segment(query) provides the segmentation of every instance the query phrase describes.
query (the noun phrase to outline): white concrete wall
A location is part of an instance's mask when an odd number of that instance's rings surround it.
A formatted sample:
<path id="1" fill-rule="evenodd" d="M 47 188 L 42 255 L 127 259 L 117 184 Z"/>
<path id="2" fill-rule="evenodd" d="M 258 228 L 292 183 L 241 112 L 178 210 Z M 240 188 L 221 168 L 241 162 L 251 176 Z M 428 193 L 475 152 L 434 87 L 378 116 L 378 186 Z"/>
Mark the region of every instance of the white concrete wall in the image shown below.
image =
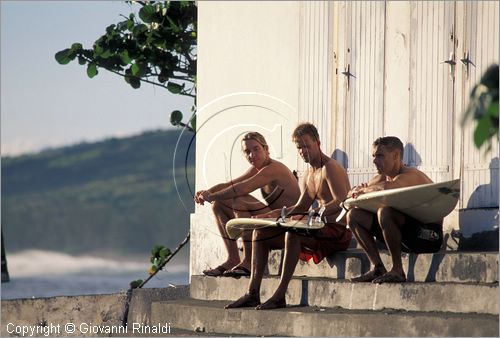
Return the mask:
<path id="1" fill-rule="evenodd" d="M 309 120 L 318 125 L 327 151 L 340 150 L 352 184 L 367 180 L 375 173 L 370 158 L 370 143 L 380 135 L 397 135 L 409 146 L 407 160 L 438 181 L 462 177 L 462 198 L 455 211 L 445 219 L 446 229 L 461 228 L 467 236 L 473 231 L 490 230 L 498 221 L 495 209 L 474 209 L 474 213 L 458 212 L 466 206 L 472 191 L 478 187 L 487 186 L 474 205 L 480 208 L 498 204 L 498 175 L 486 175 L 498 171 L 498 146 L 486 157 L 470 146 L 471 128 L 462 130 L 459 124 L 471 88 L 492 60 L 498 62 L 498 2 L 492 2 L 370 2 L 318 2 L 199 2 L 198 79 L 198 116 L 196 190 L 203 189 L 241 174 L 247 166 L 240 151 L 239 137 L 246 131 L 254 130 L 262 132 L 271 144 L 271 155 L 294 169 L 303 169 L 289 135 L 298 121 Z M 209 206 L 197 206 L 191 222 L 191 274 L 198 274 L 207 267 L 214 267 L 226 257 Z M 468 50 L 476 67 L 468 79 L 460 60 Z M 450 78 L 448 65 L 440 62 L 449 58 L 450 50 L 455 52 L 456 65 Z M 341 74 L 348 66 L 353 76 L 347 77 Z M 472 173 L 467 178 L 462 174 L 468 170 Z"/>
<path id="2" fill-rule="evenodd" d="M 198 65 L 197 104 L 199 108 L 197 115 L 196 190 L 205 189 L 219 182 L 225 182 L 240 175 L 248 166 L 241 152 L 240 145 L 241 135 L 248 131 L 259 131 L 267 138 L 273 158 L 280 160 L 292 169 L 296 167 L 296 150 L 289 137 L 297 121 L 299 66 L 299 2 L 198 2 Z M 215 267 L 225 259 L 226 255 L 209 205 L 196 207 L 191 219 L 191 274 L 199 274 L 207 267 Z"/>

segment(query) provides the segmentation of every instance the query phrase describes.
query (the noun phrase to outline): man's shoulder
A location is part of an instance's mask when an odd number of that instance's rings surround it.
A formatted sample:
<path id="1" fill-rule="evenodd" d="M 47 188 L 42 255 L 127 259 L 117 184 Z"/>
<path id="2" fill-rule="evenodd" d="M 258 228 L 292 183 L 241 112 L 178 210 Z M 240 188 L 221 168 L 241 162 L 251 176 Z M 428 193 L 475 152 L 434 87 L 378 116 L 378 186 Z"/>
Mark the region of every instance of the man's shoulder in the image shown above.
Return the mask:
<path id="1" fill-rule="evenodd" d="M 274 173 L 278 173 L 286 171 L 286 172 L 290 172 L 290 170 L 286 165 L 279 161 L 273 159 L 267 166 L 262 169 L 266 169 L 267 172 L 268 171 Z"/>
<path id="2" fill-rule="evenodd" d="M 327 159 L 323 168 L 325 170 L 340 170 L 345 171 L 345 169 L 339 162 L 334 159 L 330 158 Z"/>
<path id="3" fill-rule="evenodd" d="M 422 171 L 417 168 L 413 167 L 404 167 L 404 171 L 399 175 L 406 181 L 406 186 L 418 185 L 422 184 L 433 183 L 433 181 Z"/>

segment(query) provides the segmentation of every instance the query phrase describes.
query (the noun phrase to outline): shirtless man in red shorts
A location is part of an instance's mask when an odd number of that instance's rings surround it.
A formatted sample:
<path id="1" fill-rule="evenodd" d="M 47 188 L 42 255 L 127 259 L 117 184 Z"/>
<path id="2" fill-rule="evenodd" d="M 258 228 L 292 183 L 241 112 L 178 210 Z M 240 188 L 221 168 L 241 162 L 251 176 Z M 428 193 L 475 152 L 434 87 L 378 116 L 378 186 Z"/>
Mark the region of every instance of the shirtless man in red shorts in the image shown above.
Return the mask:
<path id="1" fill-rule="evenodd" d="M 292 137 L 297 146 L 299 154 L 310 167 L 305 171 L 304 184 L 301 196 L 295 205 L 287 208 L 286 213 L 299 212 L 307 212 L 312 206 L 313 202 L 317 200 L 319 204 L 316 211 L 325 206 L 322 220 L 326 223 L 324 228 L 311 235 L 305 235 L 292 231 L 286 231 L 282 229 L 259 229 L 253 231 L 252 244 L 252 250 L 251 275 L 247 293 L 234 302 L 225 307 L 230 308 L 256 306 L 257 310 L 280 308 L 286 307 L 285 295 L 287 288 L 299 259 L 306 260 L 312 258 L 316 265 L 325 257 L 336 251 L 341 251 L 348 248 L 352 235 L 345 225 L 335 223 L 335 219 L 341 212 L 340 202 L 344 200 L 351 187 L 345 169 L 334 160 L 322 152 L 316 127 L 309 123 L 303 123 L 298 126 L 293 133 Z M 260 305 L 260 289 L 264 271 L 267 263 L 270 249 L 285 249 L 283 268 L 279 285 L 274 294 L 264 303 Z M 279 217 L 282 210 L 278 209 L 267 213 L 255 216 L 260 218 Z"/>
<path id="2" fill-rule="evenodd" d="M 435 224 L 424 224 L 389 207 L 381 207 L 376 214 L 357 208 L 351 209 L 347 215 L 347 221 L 357 240 L 367 255 L 374 268 L 361 276 L 350 279 L 354 282 L 394 283 L 407 281 L 402 265 L 401 251 L 420 253 L 429 252 L 427 253 L 437 252 L 440 248 L 443 240 L 442 221 Z M 355 187 L 348 194 L 355 198 L 362 194 L 370 192 L 432 183 L 431 179 L 424 173 L 415 168 L 406 167 L 403 163 L 403 143 L 396 137 L 389 136 L 379 138 L 373 142 L 373 160 L 378 172 L 369 183 L 365 183 Z M 392 261 L 392 269 L 388 272 L 382 262 L 374 237 L 383 242 L 389 250 Z"/>

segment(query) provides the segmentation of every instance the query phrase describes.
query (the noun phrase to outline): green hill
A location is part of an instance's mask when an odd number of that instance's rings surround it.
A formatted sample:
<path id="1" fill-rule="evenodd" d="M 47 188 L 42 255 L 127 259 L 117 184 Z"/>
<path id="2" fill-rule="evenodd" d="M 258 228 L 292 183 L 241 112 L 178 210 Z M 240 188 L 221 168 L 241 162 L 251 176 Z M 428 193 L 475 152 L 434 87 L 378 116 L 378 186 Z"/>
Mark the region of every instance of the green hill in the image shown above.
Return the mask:
<path id="1" fill-rule="evenodd" d="M 148 252 L 154 244 L 162 244 L 173 248 L 184 238 L 189 228 L 189 215 L 194 209 L 192 194 L 194 187 L 194 153 L 195 145 L 192 133 L 182 133 L 178 130 L 147 132 L 134 137 L 109 139 L 95 143 L 84 143 L 72 146 L 48 150 L 36 154 L 2 158 L 1 169 L 2 217 L 1 221 L 7 250 L 14 251 L 32 248 L 61 251 L 72 254 L 98 252 L 131 255 Z"/>

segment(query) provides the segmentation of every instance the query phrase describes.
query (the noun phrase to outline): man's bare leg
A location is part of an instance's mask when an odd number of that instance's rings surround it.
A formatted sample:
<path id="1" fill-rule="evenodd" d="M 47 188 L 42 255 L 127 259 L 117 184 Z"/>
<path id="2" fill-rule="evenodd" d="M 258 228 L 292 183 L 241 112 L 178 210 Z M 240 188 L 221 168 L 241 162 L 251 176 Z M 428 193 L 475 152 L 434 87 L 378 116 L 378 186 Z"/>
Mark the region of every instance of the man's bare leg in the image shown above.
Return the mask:
<path id="1" fill-rule="evenodd" d="M 356 238 L 356 239 L 367 255 L 373 267 L 370 271 L 357 277 L 350 279 L 354 282 L 370 282 L 387 272 L 386 268 L 384 266 L 374 239 L 370 231 L 372 222 L 374 215 L 371 213 L 361 209 L 356 208 L 350 210 L 347 215 L 347 222 L 349 226 Z"/>
<path id="2" fill-rule="evenodd" d="M 250 195 L 246 195 L 233 199 L 232 204 L 234 212 L 236 218 L 250 218 L 252 215 L 265 213 L 270 211 L 270 208 L 265 205 L 254 197 Z M 243 244 L 243 257 L 240 263 L 234 267 L 242 267 L 246 269 L 250 270 L 252 257 L 252 231 L 244 231 L 241 237 Z"/>
<path id="3" fill-rule="evenodd" d="M 378 210 L 377 215 L 379 222 L 381 225 L 386 245 L 390 253 L 392 262 L 392 269 L 383 275 L 374 280 L 375 283 L 394 282 L 404 282 L 406 279 L 405 273 L 402 265 L 401 250 L 401 242 L 402 238 L 400 229 L 405 220 L 404 215 L 389 207 L 383 207 Z"/>
<path id="4" fill-rule="evenodd" d="M 225 247 L 228 255 L 227 259 L 220 266 L 227 270 L 235 266 L 240 262 L 240 258 L 236 242 L 235 240 L 229 238 L 226 230 L 225 225 L 229 220 L 235 217 L 233 210 L 230 207 L 231 203 L 228 199 L 228 201 L 215 201 L 212 206 L 213 212 L 215 216 L 217 226 Z"/>
<path id="5" fill-rule="evenodd" d="M 264 271 L 267 264 L 269 253 L 270 250 L 283 248 L 284 244 L 284 232 L 280 229 L 263 229 L 259 230 L 254 230 L 252 240 L 252 259 L 250 280 L 247 293 L 234 302 L 226 306 L 225 308 L 236 308 L 241 307 L 256 306 L 260 304 L 260 289 Z"/>
<path id="6" fill-rule="evenodd" d="M 300 256 L 301 246 L 304 245 L 308 247 L 315 247 L 316 243 L 315 239 L 301 236 L 291 232 L 287 232 L 285 239 L 285 252 L 283 268 L 279 284 L 275 292 L 267 301 L 256 308 L 258 310 L 262 310 L 280 308 L 286 307 L 286 292 L 290 281 L 292 277 Z"/>

